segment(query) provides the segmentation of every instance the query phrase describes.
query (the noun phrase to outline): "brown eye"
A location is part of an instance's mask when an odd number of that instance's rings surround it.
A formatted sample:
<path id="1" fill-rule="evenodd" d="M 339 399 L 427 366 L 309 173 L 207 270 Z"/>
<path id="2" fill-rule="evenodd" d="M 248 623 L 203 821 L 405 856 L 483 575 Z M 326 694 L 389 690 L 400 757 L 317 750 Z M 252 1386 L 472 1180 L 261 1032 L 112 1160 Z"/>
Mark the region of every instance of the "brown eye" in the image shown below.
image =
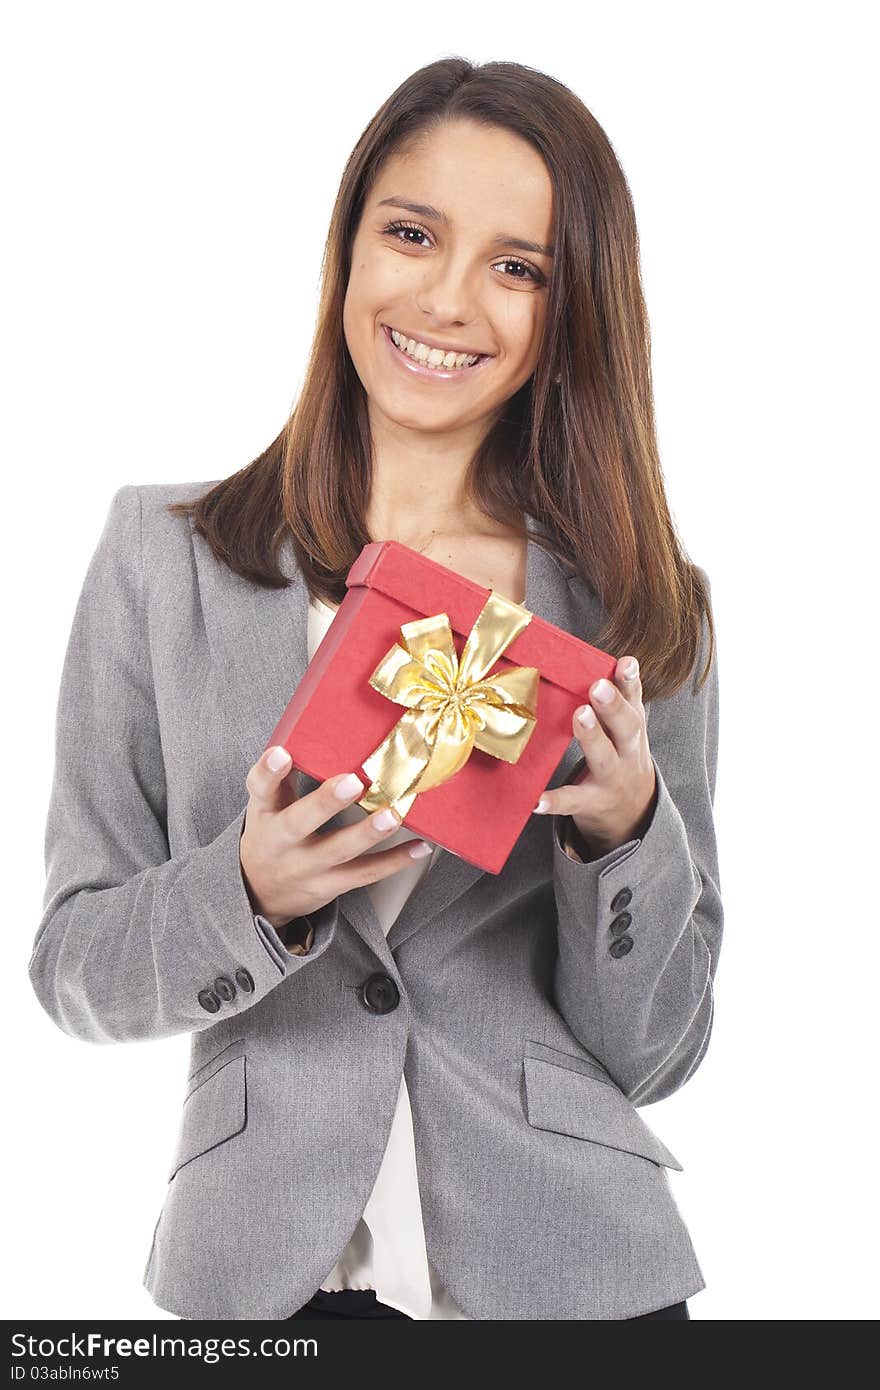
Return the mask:
<path id="1" fill-rule="evenodd" d="M 505 278 L 522 279 L 530 279 L 535 283 L 540 284 L 545 283 L 545 277 L 537 268 L 528 263 L 516 258 L 506 258 L 502 262 L 496 263 L 504 265 L 517 267 L 521 270 L 525 272 L 525 275 L 518 275 L 508 276 Z"/>
<path id="2" fill-rule="evenodd" d="M 408 241 L 407 238 L 398 236 L 397 233 L 401 231 L 407 231 L 415 233 L 421 236 L 429 237 L 429 233 L 423 228 L 416 224 L 398 221 L 390 223 L 382 229 L 382 234 L 387 235 L 411 245 L 419 245 L 414 241 Z"/>

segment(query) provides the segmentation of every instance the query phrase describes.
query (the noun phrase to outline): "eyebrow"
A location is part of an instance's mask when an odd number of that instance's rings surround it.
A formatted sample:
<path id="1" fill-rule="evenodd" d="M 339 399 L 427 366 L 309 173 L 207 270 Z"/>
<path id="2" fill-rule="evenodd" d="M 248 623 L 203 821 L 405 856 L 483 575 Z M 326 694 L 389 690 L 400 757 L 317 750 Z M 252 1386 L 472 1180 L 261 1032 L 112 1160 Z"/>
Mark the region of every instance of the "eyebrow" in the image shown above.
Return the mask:
<path id="1" fill-rule="evenodd" d="M 449 226 L 449 218 L 445 213 L 435 207 L 414 202 L 396 196 L 392 196 L 378 201 L 377 208 L 388 205 L 401 208 L 445 226 Z M 513 247 L 519 250 L 545 256 L 552 259 L 554 254 L 553 246 L 534 242 L 501 232 L 493 238 L 493 244 Z"/>

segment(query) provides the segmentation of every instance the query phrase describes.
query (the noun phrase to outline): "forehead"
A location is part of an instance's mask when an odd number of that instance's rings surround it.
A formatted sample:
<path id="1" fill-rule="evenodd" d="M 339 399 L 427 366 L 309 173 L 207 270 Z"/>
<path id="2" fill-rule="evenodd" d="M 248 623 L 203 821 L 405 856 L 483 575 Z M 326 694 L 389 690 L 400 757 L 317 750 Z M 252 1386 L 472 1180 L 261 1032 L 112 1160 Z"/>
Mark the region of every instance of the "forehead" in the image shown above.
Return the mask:
<path id="1" fill-rule="evenodd" d="M 552 182 L 540 153 L 523 138 L 503 128 L 482 126 L 472 121 L 456 120 L 425 133 L 406 149 L 390 156 L 377 176 L 367 200 L 367 208 L 374 208 L 383 198 L 394 197 L 429 205 L 445 213 L 453 230 L 490 236 L 499 230 L 545 243 L 551 240 L 553 213 Z M 394 213 L 387 207 L 381 212 Z"/>

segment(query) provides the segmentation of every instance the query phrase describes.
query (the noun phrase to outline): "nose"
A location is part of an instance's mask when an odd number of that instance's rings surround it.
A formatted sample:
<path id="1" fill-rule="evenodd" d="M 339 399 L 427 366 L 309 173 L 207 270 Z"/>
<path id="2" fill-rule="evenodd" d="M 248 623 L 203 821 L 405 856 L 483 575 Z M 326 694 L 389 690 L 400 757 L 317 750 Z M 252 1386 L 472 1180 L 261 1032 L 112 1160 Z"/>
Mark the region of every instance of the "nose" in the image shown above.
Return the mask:
<path id="1" fill-rule="evenodd" d="M 464 327 L 473 322 L 476 316 L 476 293 L 473 277 L 464 264 L 455 262 L 453 258 L 437 257 L 430 266 L 426 265 L 416 302 L 427 323 L 458 328 Z"/>

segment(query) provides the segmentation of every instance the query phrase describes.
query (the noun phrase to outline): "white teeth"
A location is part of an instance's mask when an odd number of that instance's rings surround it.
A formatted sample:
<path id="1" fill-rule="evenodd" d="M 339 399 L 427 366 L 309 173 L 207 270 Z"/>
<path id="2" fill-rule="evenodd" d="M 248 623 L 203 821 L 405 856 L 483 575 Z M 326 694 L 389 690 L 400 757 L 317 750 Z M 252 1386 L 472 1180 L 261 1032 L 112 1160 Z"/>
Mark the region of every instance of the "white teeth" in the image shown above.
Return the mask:
<path id="1" fill-rule="evenodd" d="M 391 329 L 390 334 L 396 346 L 403 352 L 422 364 L 432 368 L 441 367 L 445 369 L 458 368 L 474 365 L 479 359 L 480 354 L 472 355 L 432 348 L 415 340 L 406 338 L 396 330 Z"/>

